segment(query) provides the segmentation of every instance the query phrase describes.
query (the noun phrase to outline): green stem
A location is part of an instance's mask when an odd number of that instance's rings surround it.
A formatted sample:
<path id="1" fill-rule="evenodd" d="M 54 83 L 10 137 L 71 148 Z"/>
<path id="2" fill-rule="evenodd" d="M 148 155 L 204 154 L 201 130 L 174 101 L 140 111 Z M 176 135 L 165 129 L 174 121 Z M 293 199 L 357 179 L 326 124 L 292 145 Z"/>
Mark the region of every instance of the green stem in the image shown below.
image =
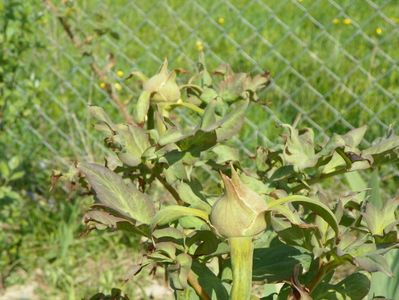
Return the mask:
<path id="1" fill-rule="evenodd" d="M 175 104 L 181 106 L 182 106 L 190 109 L 196 112 L 200 115 L 202 116 L 204 114 L 204 110 L 194 104 L 186 102 L 182 102 Z"/>
<path id="2" fill-rule="evenodd" d="M 335 268 L 341 264 L 333 261 L 326 264 L 322 265 L 321 265 L 316 275 L 307 286 L 310 292 L 312 292 L 323 279 L 323 278 Z"/>
<path id="3" fill-rule="evenodd" d="M 233 284 L 230 299 L 233 300 L 249 300 L 251 296 L 252 280 L 253 248 L 252 237 L 232 237 L 234 238 L 229 238 L 231 261 L 233 276 Z"/>
<path id="4" fill-rule="evenodd" d="M 354 163 L 350 159 L 345 153 L 341 151 L 340 155 L 345 159 L 346 165 L 332 172 L 328 173 L 324 173 L 314 177 L 306 180 L 306 184 L 301 183 L 291 188 L 291 193 L 296 193 L 305 188 L 307 188 L 307 185 L 311 185 L 315 184 L 325 179 L 335 176 L 343 174 L 349 172 L 348 165 Z M 376 167 L 383 164 L 388 163 L 393 163 L 397 161 L 399 157 L 394 151 L 394 149 L 391 149 L 382 153 L 372 155 L 373 159 L 373 163 L 371 167 Z"/>
<path id="5" fill-rule="evenodd" d="M 203 89 L 198 85 L 192 84 L 188 83 L 190 84 L 185 84 L 180 86 L 181 91 L 183 89 L 185 89 L 190 88 L 195 89 L 201 93 L 203 92 Z"/>
<path id="6" fill-rule="evenodd" d="M 176 102 L 162 102 L 157 104 L 164 106 L 163 107 L 171 106 L 175 106 L 175 107 L 179 106 L 184 107 L 196 112 L 197 113 L 201 116 L 204 114 L 204 109 L 202 109 L 196 105 L 192 103 L 187 102 L 183 102 L 183 101 L 184 100 L 180 99 Z"/>
<path id="7" fill-rule="evenodd" d="M 311 178 L 310 179 L 306 181 L 307 185 L 312 185 L 317 183 L 325 179 L 348 172 L 348 170 L 344 167 L 342 168 L 337 170 L 329 173 L 319 175 L 319 176 Z M 303 189 L 307 187 L 305 184 L 301 183 L 296 186 L 294 186 L 291 190 L 292 193 L 296 193 Z"/>

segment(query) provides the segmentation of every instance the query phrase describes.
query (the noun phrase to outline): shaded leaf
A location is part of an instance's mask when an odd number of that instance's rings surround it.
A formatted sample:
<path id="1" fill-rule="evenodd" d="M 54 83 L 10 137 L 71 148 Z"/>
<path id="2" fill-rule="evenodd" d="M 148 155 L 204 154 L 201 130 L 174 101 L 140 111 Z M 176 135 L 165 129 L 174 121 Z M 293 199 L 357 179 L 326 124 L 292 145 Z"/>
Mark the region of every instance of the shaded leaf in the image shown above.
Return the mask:
<path id="1" fill-rule="evenodd" d="M 269 282 L 288 280 L 292 277 L 294 268 L 297 264 L 301 264 L 305 269 L 309 269 L 312 259 L 312 254 L 304 248 L 287 245 L 279 242 L 272 244 L 266 248 L 259 248 L 254 250 L 253 265 L 253 280 L 266 280 Z"/>
<path id="2" fill-rule="evenodd" d="M 210 255 L 215 252 L 218 247 L 219 241 L 219 240 L 213 232 L 208 230 L 198 230 L 191 236 L 186 240 L 186 245 L 190 248 L 190 252 L 192 251 L 191 248 L 195 249 L 194 255 L 199 256 L 206 255 Z"/>
<path id="3" fill-rule="evenodd" d="M 346 300 L 364 299 L 367 295 L 370 288 L 370 281 L 367 276 L 361 273 L 357 272 L 350 275 L 341 281 L 334 285 L 327 282 L 324 282 L 318 285 L 315 290 L 313 290 L 311 295 L 316 299 L 335 300 L 339 299 Z"/>
<path id="4" fill-rule="evenodd" d="M 181 150 L 185 151 L 189 151 L 194 154 L 199 155 L 201 151 L 207 150 L 215 145 L 217 141 L 217 134 L 213 131 L 206 131 L 198 130 L 193 134 L 187 135 L 177 143 Z"/>
<path id="5" fill-rule="evenodd" d="M 228 300 L 229 298 L 228 292 L 226 288 L 221 279 L 214 274 L 205 264 L 202 264 L 195 260 L 194 260 L 192 264 L 192 269 L 196 276 L 199 283 L 205 290 L 207 294 L 213 300 Z"/>
<path id="6" fill-rule="evenodd" d="M 300 283 L 299 278 L 302 268 L 300 265 L 296 265 L 294 268 L 293 274 L 291 278 L 291 286 L 292 290 L 290 295 L 288 296 L 287 300 L 310 300 L 314 299 L 310 296 L 309 292 L 310 293 L 308 289 Z"/>

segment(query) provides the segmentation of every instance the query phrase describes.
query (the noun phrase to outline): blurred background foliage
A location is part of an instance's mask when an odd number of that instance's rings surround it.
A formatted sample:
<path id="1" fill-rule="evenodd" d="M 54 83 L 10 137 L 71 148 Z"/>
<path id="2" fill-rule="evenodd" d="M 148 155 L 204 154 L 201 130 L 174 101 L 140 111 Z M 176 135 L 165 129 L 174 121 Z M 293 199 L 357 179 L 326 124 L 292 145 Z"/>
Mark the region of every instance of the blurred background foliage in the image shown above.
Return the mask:
<path id="1" fill-rule="evenodd" d="M 53 169 L 63 170 L 79 157 L 92 157 L 105 149 L 94 131 L 86 107 L 91 104 L 104 106 L 115 119 L 121 119 L 114 99 L 122 101 L 130 110 L 139 93 L 139 83 L 135 80 L 126 78 L 132 71 L 140 70 L 147 74 L 153 74 L 166 56 L 172 66 L 189 70 L 194 68 L 199 52 L 204 52 L 210 69 L 225 61 L 235 69 L 254 72 L 270 71 L 273 81 L 264 97 L 264 109 L 253 109 L 241 134 L 241 142 L 237 144 L 242 152 L 251 153 L 258 144 L 272 146 L 282 131 L 275 126 L 281 122 L 292 123 L 299 112 L 302 116 L 299 125 L 313 127 L 318 139 L 365 124 L 369 126 L 365 145 L 392 127 L 398 133 L 399 97 L 399 74 L 397 45 L 399 41 L 399 3 L 395 0 L 352 1 L 348 0 L 255 0 L 189 1 L 123 0 L 41 1 L 4 0 L 0 4 L 0 295 L 15 286 L 32 285 L 36 288 L 30 298 L 80 299 L 99 291 L 110 293 L 111 288 L 123 285 L 120 280 L 134 262 L 136 238 L 118 233 L 93 233 L 82 239 L 81 216 L 92 200 L 69 185 L 61 184 L 51 190 L 51 174 Z M 383 199 L 395 195 L 399 182 L 397 165 L 379 170 Z M 140 278 L 123 287 L 141 299 L 141 288 L 152 279 Z M 388 282 L 385 277 L 379 277 L 377 282 Z M 395 287 L 391 280 L 387 286 Z"/>

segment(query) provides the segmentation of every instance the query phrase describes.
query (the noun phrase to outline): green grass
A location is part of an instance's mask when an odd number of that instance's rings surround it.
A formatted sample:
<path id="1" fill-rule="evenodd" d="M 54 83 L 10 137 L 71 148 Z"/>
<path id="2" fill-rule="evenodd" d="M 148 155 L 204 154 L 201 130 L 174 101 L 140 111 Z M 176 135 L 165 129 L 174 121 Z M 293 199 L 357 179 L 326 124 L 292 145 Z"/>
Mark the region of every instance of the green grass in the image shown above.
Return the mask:
<path id="1" fill-rule="evenodd" d="M 112 288 L 121 288 L 135 299 L 141 299 L 142 289 L 151 284 L 153 279 L 145 274 L 131 279 L 128 284 L 124 284 L 123 280 L 132 268 L 140 259 L 137 237 L 120 232 L 116 233 L 94 232 L 84 237 L 80 237 L 83 231 L 82 220 L 82 212 L 88 208 L 89 199 L 80 198 L 79 203 L 73 202 L 48 203 L 40 201 L 36 203 L 27 199 L 21 199 L 23 207 L 19 217 L 11 228 L 5 227 L 0 235 L 0 254 L 2 265 L 1 276 L 3 288 L 8 292 L 32 285 L 35 289 L 31 299 L 88 299 L 95 294 L 101 292 L 109 294 Z M 2 206 L 2 212 L 8 209 Z M 28 295 L 20 294 L 20 298 Z M 13 206 L 18 205 L 14 200 Z"/>
<path id="2" fill-rule="evenodd" d="M 389 20 L 384 19 L 377 11 L 362 1 L 338 1 L 339 10 L 327 1 L 274 1 L 164 1 L 82 1 L 67 10 L 72 29 L 81 31 L 90 36 L 96 31 L 109 32 L 94 40 L 87 50 L 94 53 L 101 65 L 106 65 L 106 55 L 113 53 L 116 59 L 115 71 L 121 69 L 126 74 L 137 68 L 149 74 L 157 70 L 163 57 L 168 57 L 174 67 L 193 68 L 198 55 L 195 42 L 202 41 L 209 66 L 213 67 L 224 61 L 229 63 L 237 70 L 248 70 L 252 71 L 269 70 L 273 78 L 273 84 L 264 97 L 271 102 L 268 110 L 256 110 L 249 118 L 259 128 L 258 133 L 272 139 L 276 138 L 274 127 L 276 119 L 290 123 L 300 111 L 303 115 L 301 124 L 313 126 L 319 134 L 346 131 L 350 126 L 369 125 L 370 130 L 367 136 L 369 140 L 384 132 L 387 125 L 394 123 L 399 110 L 398 95 L 399 72 L 397 64 L 399 55 L 395 47 L 399 37 L 398 30 L 399 6 L 392 1 L 375 1 Z M 32 125 L 58 153 L 82 153 L 84 143 L 90 143 L 91 137 L 83 141 L 78 129 L 85 133 L 89 131 L 86 107 L 88 103 L 102 105 L 112 110 L 112 105 L 100 88 L 98 81 L 89 70 L 88 63 L 71 44 L 55 17 L 44 10 L 36 33 L 45 47 L 25 59 L 31 63 L 46 61 L 35 65 L 34 69 L 40 82 L 40 105 L 36 108 L 42 115 Z M 121 95 L 132 110 L 138 88 L 133 79 L 124 83 Z M 226 20 L 223 25 L 217 23 L 219 16 Z M 349 26 L 342 23 L 346 17 L 352 22 Z M 119 81 L 112 72 L 109 81 Z M 73 143 L 67 147 L 65 142 L 69 137 Z M 376 33 L 377 27 L 382 29 L 381 36 Z M 340 24 L 334 24 L 333 19 L 339 19 Z"/>

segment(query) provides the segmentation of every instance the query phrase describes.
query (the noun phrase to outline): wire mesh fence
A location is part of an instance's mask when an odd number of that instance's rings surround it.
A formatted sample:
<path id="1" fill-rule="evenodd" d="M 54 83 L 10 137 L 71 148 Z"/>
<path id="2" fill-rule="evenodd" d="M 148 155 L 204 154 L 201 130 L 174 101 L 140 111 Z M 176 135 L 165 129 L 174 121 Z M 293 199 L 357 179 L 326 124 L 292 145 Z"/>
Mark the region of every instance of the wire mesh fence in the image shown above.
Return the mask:
<path id="1" fill-rule="evenodd" d="M 370 127 L 364 143 L 368 143 L 375 137 L 384 133 L 392 125 L 397 132 L 399 109 L 399 75 L 397 46 L 399 41 L 399 3 L 395 0 L 380 1 L 296 0 L 251 0 L 159 1 L 153 0 L 121 1 L 86 1 L 38 2 L 34 9 L 40 10 L 36 35 L 40 43 L 24 61 L 29 68 L 29 80 L 34 86 L 34 95 L 26 90 L 26 85 L 17 84 L 16 89 L 26 95 L 31 111 L 30 117 L 23 118 L 17 126 L 7 127 L 7 134 L 24 148 L 28 140 L 34 146 L 31 155 L 38 154 L 44 160 L 62 160 L 69 155 L 89 155 L 103 146 L 91 129 L 86 108 L 90 104 L 105 106 L 116 113 L 114 102 L 104 88 L 102 80 L 107 81 L 120 99 L 128 104 L 135 101 L 139 90 L 136 82 L 123 80 L 122 72 L 126 75 L 135 69 L 152 75 L 166 56 L 173 67 L 194 68 L 199 52 L 204 52 L 210 68 L 221 63 L 230 63 L 234 69 L 257 72 L 267 70 L 271 72 L 273 81 L 266 96 L 270 104 L 251 112 L 247 120 L 248 129 L 240 145 L 244 151 L 252 151 L 252 147 L 258 140 L 270 146 L 277 135 L 274 127 L 277 122 L 291 123 L 298 113 L 302 115 L 300 126 L 312 126 L 320 139 L 335 132 L 340 133 L 365 123 Z M 91 68 L 93 61 L 106 73 L 101 80 Z M 390 175 L 397 175 L 397 171 L 389 170 Z M 106 69 L 111 60 L 113 67 Z"/>

